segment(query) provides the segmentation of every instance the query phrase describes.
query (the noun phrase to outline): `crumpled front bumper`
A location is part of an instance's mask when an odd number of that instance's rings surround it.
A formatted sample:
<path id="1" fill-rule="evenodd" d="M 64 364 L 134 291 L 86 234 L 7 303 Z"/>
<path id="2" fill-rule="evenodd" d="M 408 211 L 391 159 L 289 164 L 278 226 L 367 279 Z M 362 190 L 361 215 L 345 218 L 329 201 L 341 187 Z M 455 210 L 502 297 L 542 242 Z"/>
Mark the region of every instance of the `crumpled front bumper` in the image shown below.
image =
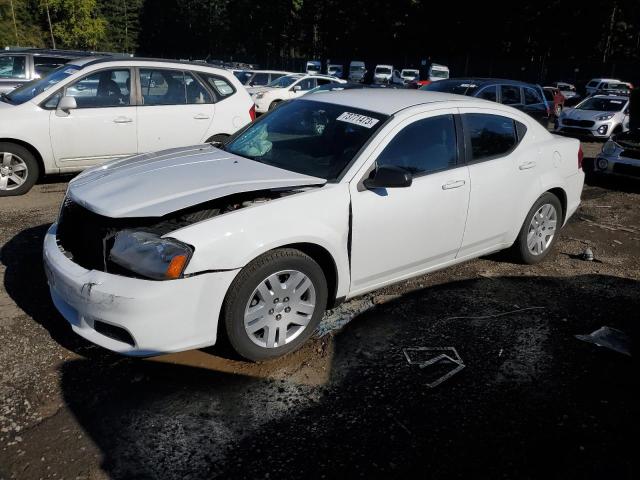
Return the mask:
<path id="1" fill-rule="evenodd" d="M 199 348 L 215 344 L 220 310 L 229 286 L 239 270 L 208 273 L 171 281 L 156 281 L 125 277 L 94 270 L 87 270 L 75 263 L 64 255 L 57 243 L 56 236 L 57 224 L 53 224 L 45 236 L 44 245 L 44 264 L 53 303 L 77 334 L 98 345 L 122 354 L 134 356 L 147 356 Z M 117 336 L 101 333 L 96 327 L 105 325 L 126 331 L 130 336 L 131 341 L 127 343 Z"/>

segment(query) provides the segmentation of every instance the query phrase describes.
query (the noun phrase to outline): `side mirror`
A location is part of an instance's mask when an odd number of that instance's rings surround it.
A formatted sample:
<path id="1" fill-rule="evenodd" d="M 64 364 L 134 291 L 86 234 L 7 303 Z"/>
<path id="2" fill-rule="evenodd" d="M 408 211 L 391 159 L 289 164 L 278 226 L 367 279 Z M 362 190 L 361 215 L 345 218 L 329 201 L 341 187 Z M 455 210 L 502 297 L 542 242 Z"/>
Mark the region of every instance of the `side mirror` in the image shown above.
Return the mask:
<path id="1" fill-rule="evenodd" d="M 389 165 L 382 165 L 373 172 L 373 176 L 364 180 L 363 184 L 365 188 L 369 189 L 382 188 L 402 188 L 412 186 L 412 174 L 408 171 L 400 167 Z"/>
<path id="2" fill-rule="evenodd" d="M 64 115 L 68 115 L 70 110 L 77 109 L 77 103 L 75 97 L 67 96 L 63 96 L 58 103 L 57 107 L 57 111 L 63 113 Z"/>
<path id="3" fill-rule="evenodd" d="M 292 90 L 295 92 L 301 91 L 302 89 L 303 88 L 299 85 L 295 85 L 297 86 L 294 86 Z"/>

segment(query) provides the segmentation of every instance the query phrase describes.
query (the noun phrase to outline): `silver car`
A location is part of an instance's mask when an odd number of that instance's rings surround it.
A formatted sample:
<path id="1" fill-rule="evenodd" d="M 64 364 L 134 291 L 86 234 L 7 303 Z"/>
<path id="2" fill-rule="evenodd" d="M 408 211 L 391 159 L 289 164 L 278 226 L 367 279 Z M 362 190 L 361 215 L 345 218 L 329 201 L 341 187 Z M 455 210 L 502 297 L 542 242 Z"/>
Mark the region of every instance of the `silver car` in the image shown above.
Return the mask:
<path id="1" fill-rule="evenodd" d="M 628 131 L 629 127 L 629 117 L 628 112 L 629 98 L 625 96 L 603 95 L 596 95 L 585 99 L 573 108 L 565 108 L 556 121 L 555 131 L 559 133 L 605 139 L 609 138 L 612 134 L 616 134 Z"/>
<path id="2" fill-rule="evenodd" d="M 594 162 L 594 172 L 600 174 L 608 174 L 632 177 L 640 177 L 640 133 L 632 134 L 629 132 L 611 138 L 603 147 L 602 152 L 598 154 Z"/>

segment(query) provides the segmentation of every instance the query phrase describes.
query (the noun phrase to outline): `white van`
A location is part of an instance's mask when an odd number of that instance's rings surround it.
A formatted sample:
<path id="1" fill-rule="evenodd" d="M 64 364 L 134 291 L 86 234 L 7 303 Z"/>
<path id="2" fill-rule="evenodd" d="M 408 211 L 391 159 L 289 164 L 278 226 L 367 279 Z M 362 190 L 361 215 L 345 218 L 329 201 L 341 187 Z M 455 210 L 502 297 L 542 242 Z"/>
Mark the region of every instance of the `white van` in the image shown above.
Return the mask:
<path id="1" fill-rule="evenodd" d="M 362 61 L 351 61 L 349 68 L 349 80 L 353 82 L 363 82 L 365 78 L 367 72 L 365 63 Z"/>
<path id="2" fill-rule="evenodd" d="M 433 63 L 429 69 L 429 80 L 434 81 L 444 80 L 449 78 L 450 74 L 449 68 L 447 66 Z"/>
<path id="3" fill-rule="evenodd" d="M 322 65 L 320 61 L 316 60 L 308 60 L 306 64 L 306 73 L 311 74 L 320 74 L 321 72 L 321 67 Z"/>
<path id="4" fill-rule="evenodd" d="M 390 83 L 392 78 L 394 67 L 391 65 L 386 65 L 382 64 L 376 66 L 374 72 L 374 77 L 373 79 L 374 83 L 379 84 L 386 83 Z"/>

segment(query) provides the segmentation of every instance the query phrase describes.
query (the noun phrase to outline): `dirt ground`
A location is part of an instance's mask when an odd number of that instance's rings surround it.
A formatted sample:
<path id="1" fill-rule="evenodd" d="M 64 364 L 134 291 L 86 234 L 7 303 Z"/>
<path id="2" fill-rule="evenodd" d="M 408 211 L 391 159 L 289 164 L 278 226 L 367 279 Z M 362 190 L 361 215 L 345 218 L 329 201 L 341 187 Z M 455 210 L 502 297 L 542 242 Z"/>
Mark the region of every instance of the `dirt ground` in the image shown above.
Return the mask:
<path id="1" fill-rule="evenodd" d="M 37 479 L 362 478 L 539 478 L 544 479 L 631 478 L 634 461 L 631 390 L 637 376 L 630 357 L 577 340 L 573 335 L 588 333 L 606 324 L 637 338 L 640 270 L 640 182 L 589 180 L 580 209 L 563 232 L 553 254 L 540 266 L 515 265 L 499 254 L 419 278 L 349 302 L 328 316 L 322 329 L 330 331 L 287 358 L 261 365 L 239 362 L 222 347 L 143 360 L 123 358 L 86 342 L 74 334 L 50 302 L 41 262 L 41 245 L 46 228 L 54 220 L 67 183 L 57 177 L 22 197 L 0 199 L 0 453 L 0 479 Z M 466 368 L 435 388 L 426 385 L 443 373 L 443 365 L 423 368 L 406 363 L 404 347 L 455 346 Z M 589 245 L 597 261 L 587 263 L 578 256 Z M 588 156 L 593 156 L 601 145 L 584 145 Z M 530 310 L 490 318 L 486 317 L 524 308 Z M 355 317 L 345 327 L 337 329 L 350 316 Z"/>

